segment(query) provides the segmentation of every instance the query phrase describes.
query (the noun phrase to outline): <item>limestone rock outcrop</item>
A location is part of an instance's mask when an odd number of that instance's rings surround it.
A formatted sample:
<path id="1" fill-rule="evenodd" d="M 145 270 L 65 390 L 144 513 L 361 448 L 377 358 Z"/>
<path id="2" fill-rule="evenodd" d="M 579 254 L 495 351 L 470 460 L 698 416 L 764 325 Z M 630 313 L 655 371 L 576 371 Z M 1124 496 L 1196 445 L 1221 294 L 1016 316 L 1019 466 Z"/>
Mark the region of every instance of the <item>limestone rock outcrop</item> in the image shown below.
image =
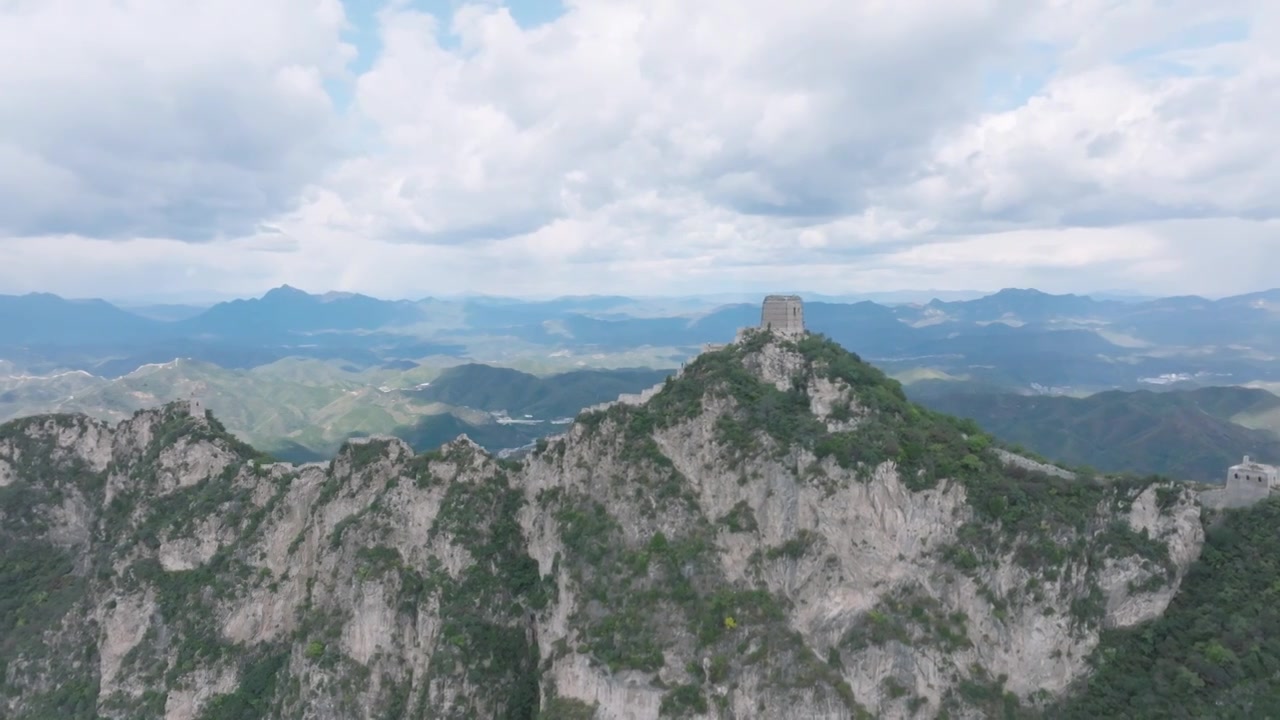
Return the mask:
<path id="1" fill-rule="evenodd" d="M 323 719 L 496 717 L 643 720 L 665 717 L 732 718 L 987 717 L 987 696 L 1032 707 L 1051 702 L 1084 675 L 1102 630 L 1139 624 L 1162 614 L 1204 542 L 1196 496 L 1174 484 L 1080 478 L 1059 469 L 1014 463 L 973 426 L 914 407 L 877 371 L 820 337 L 753 332 L 728 348 L 706 353 L 668 383 L 637 400 L 590 411 L 519 464 L 492 458 L 465 438 L 423 455 L 394 438 L 350 442 L 331 463 L 294 467 L 259 457 L 211 419 L 180 404 L 140 413 L 114 427 L 73 415 L 33 418 L 0 426 L 0 546 L 6 607 L 21 618 L 0 641 L 0 716 L 20 719 L 53 716 L 182 720 L 221 716 Z"/>

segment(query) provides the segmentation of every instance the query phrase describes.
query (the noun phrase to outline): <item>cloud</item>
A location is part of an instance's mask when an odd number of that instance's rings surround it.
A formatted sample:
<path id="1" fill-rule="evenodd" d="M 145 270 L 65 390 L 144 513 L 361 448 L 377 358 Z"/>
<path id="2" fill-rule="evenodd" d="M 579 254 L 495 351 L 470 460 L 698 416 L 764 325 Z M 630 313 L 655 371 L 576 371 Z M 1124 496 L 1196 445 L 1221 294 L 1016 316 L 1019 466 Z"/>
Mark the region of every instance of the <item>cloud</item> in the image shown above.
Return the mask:
<path id="1" fill-rule="evenodd" d="M 290 208 L 298 191 L 316 178 L 331 157 L 335 116 L 324 81 L 341 73 L 353 50 L 338 41 L 345 21 L 339 0 L 220 0 L 216 2 L 170 2 L 166 0 L 10 0 L 0 4 L 0 43 L 6 59 L 0 66 L 0 198 L 0 230 L 17 235 L 65 233 L 114 238 L 150 236 L 202 239 L 240 235 L 260 219 Z"/>
<path id="2" fill-rule="evenodd" d="M 458 4 L 451 15 L 431 15 L 410 2 L 388 2 L 357 35 L 377 37 L 354 63 L 347 17 L 335 0 L 239 0 L 229 3 L 0 2 L 0 47 L 17 41 L 22 61 L 0 68 L 0 90 L 16 110 L 0 115 L 0 194 L 15 201 L 0 206 L 1 290 L 38 289 L 117 296 L 150 276 L 156 293 L 257 293 L 275 283 L 413 297 L 436 293 L 703 292 L 785 286 L 841 293 L 914 287 L 985 288 L 1034 285 L 1056 291 L 1232 292 L 1275 283 L 1262 269 L 1280 263 L 1276 226 L 1280 158 L 1269 129 L 1280 105 L 1280 10 L 1261 0 L 1056 0 L 1050 4 L 994 0 L 866 2 L 730 0 L 570 0 L 554 20 L 523 25 L 498 2 Z M 56 265 L 66 251 L 94 261 L 80 269 Z M 1233 276 L 1230 251 L 1255 265 Z"/>
<path id="3" fill-rule="evenodd" d="M 1025 17 L 1025 3 L 976 1 L 839 4 L 813 0 L 784 4 L 765 1 L 680 2 L 575 2 L 557 22 L 525 30 L 500 6 L 463 6 L 448 25 L 458 47 L 442 48 L 438 18 L 406 7 L 382 12 L 383 54 L 357 84 L 358 111 L 379 130 L 380 152 L 354 160 L 334 176 L 335 188 L 373 211 L 369 231 L 413 241 L 452 242 L 527 233 L 556 219 L 596 210 L 649 191 L 691 195 L 741 214 L 826 219 L 864 210 L 875 187 L 911 176 L 938 130 L 960 123 L 979 107 L 982 69 L 1003 51 L 999 37 Z"/>
<path id="4" fill-rule="evenodd" d="M 1030 102 L 1012 111 L 985 116 L 944 145 L 938 153 L 934 172 L 916 183 L 914 200 L 920 207 L 946 212 L 952 221 L 994 219 L 1041 226 L 1106 225 L 1181 217 L 1276 217 L 1280 208 L 1274 190 L 1280 183 L 1280 153 L 1268 139 L 1272 134 L 1270 119 L 1280 110 L 1280 75 L 1259 65 L 1250 65 L 1227 77 L 1178 75 L 1144 79 L 1136 68 L 1104 67 L 1056 80 Z"/>

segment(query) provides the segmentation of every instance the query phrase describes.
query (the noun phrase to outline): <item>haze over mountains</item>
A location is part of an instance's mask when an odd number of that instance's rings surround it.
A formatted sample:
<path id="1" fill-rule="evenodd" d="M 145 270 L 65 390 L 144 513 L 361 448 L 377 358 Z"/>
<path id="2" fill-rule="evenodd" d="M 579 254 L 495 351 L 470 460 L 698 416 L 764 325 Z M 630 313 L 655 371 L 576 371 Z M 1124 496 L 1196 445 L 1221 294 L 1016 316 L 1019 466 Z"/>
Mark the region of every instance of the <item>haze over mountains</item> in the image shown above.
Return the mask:
<path id="1" fill-rule="evenodd" d="M 739 328 L 758 323 L 759 303 L 690 298 L 569 297 L 532 301 L 488 297 L 389 301 L 351 293 L 310 294 L 285 285 L 256 298 L 224 302 L 202 309 L 180 306 L 124 309 L 100 300 L 68 300 L 47 294 L 0 296 L 0 419 L 48 411 L 81 411 L 115 421 L 140 408 L 187 396 L 201 395 L 238 434 L 283 457 L 298 460 L 327 457 L 346 437 L 392 433 L 425 450 L 464 432 L 492 451 L 526 445 L 583 407 L 651 386 L 710 343 L 730 341 Z M 920 402 L 976 420 L 998 435 L 1052 458 L 1113 471 L 1159 472 L 1199 480 L 1215 480 L 1225 460 L 1247 452 L 1266 458 L 1278 455 L 1271 416 L 1242 425 L 1245 413 L 1204 410 L 1207 394 L 1181 396 L 1183 389 L 1252 385 L 1263 406 L 1275 398 L 1264 391 L 1280 384 L 1280 289 L 1213 300 L 1197 297 L 1121 300 L 1008 289 L 976 298 L 898 304 L 806 298 L 806 324 L 894 375 Z M 557 375 L 587 368 L 601 372 Z"/>
<path id="2" fill-rule="evenodd" d="M 646 2 L 642 0 L 0 0 L 0 690 L 0 720 L 1280 720 L 1280 288 L 1280 142 L 1280 3 L 1168 1 Z"/>
<path id="3" fill-rule="evenodd" d="M 583 355 L 649 348 L 667 351 L 673 365 L 703 343 L 729 341 L 739 327 L 756 323 L 759 302 L 734 304 L 654 314 L 654 302 L 620 297 L 570 297 L 547 301 L 492 299 L 386 301 L 347 292 L 312 295 L 284 285 L 258 298 L 217 304 L 193 316 L 166 321 L 123 310 L 100 300 L 70 301 L 46 294 L 0 297 L 0 355 L 28 370 L 79 369 L 105 376 L 119 376 L 143 364 L 189 357 L 229 367 L 248 368 L 291 356 L 340 359 L 362 367 L 443 354 L 480 360 L 486 344 L 500 338 L 535 356 L 548 348 Z M 1122 386 L 1167 373 L 1229 373 L 1233 379 L 1260 379 L 1276 371 L 1261 361 L 1280 351 L 1280 289 L 1214 300 L 1186 296 L 1133 302 L 1009 289 L 977 299 L 909 304 L 806 302 L 808 326 L 883 363 L 902 365 L 927 356 L 941 366 L 973 369 L 975 378 L 1054 385 Z M 1075 362 L 1030 362 L 1048 355 Z"/>

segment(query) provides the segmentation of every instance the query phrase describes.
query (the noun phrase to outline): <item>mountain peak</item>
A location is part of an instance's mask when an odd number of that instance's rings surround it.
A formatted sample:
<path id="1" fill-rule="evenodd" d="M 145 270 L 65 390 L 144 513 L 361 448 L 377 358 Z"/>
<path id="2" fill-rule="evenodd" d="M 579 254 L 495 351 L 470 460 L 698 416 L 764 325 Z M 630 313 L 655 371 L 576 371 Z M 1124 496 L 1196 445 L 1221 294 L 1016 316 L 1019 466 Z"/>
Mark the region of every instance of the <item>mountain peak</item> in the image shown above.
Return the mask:
<path id="1" fill-rule="evenodd" d="M 287 284 L 282 284 L 281 286 L 272 289 L 265 293 L 262 300 L 274 299 L 290 299 L 311 298 L 312 296 L 307 292 Z"/>
<path id="2" fill-rule="evenodd" d="M 1015 288 L 1012 287 L 999 290 L 994 296 L 999 297 L 1043 297 L 1052 296 L 1051 294 L 1034 288 Z"/>
<path id="3" fill-rule="evenodd" d="M 943 480 L 962 480 L 976 474 L 976 468 L 999 469 L 1000 461 L 988 451 L 994 442 L 972 423 L 932 413 L 908 401 L 900 383 L 823 335 L 810 333 L 799 337 L 785 337 L 768 331 L 754 330 L 742 334 L 737 342 L 699 355 L 655 392 L 642 395 L 645 401 L 612 407 L 602 413 L 645 415 L 645 424 L 668 429 L 705 413 L 707 407 L 729 403 L 728 420 L 716 419 L 717 425 L 735 428 L 720 439 L 732 438 L 738 445 L 735 452 L 744 453 L 764 442 L 780 453 L 805 453 L 820 462 L 830 458 L 841 468 L 865 475 L 890 462 L 911 489 L 924 490 Z M 591 427 L 604 416 L 582 418 Z"/>
<path id="4" fill-rule="evenodd" d="M 175 404 L 122 422 L 114 433 L 100 425 L 0 424 L 0 479 L 19 490 L 0 495 L 0 547 L 17 602 L 2 657 L 29 688 L 72 682 L 89 689 L 86 703 L 131 718 L 155 713 L 137 687 L 189 701 L 202 718 L 246 706 L 276 718 L 297 710 L 324 718 L 353 716 L 360 707 L 399 707 L 405 717 L 448 707 L 483 717 L 624 717 L 707 717 L 717 702 L 744 718 L 835 717 L 996 716 L 1055 697 L 1087 671 L 1102 628 L 1133 625 L 1163 612 L 1203 539 L 1192 491 L 1154 482 L 1107 483 L 1006 466 L 990 439 L 973 425 L 912 406 L 897 383 L 825 337 L 752 331 L 722 349 L 703 353 L 644 402 L 581 415 L 574 427 L 522 463 L 495 461 L 465 439 L 417 456 L 397 441 L 352 441 L 334 462 L 296 467 L 263 464 L 236 446 L 211 416 L 199 423 Z M 123 637 L 107 670 L 82 661 L 85 647 L 105 647 L 96 617 L 142 629 Z M 47 717 L 62 697 L 31 692 L 0 697 L 7 718 Z M 349 687 L 333 684 L 324 668 L 386 680 Z M 902 662 L 927 648 L 929 664 Z"/>

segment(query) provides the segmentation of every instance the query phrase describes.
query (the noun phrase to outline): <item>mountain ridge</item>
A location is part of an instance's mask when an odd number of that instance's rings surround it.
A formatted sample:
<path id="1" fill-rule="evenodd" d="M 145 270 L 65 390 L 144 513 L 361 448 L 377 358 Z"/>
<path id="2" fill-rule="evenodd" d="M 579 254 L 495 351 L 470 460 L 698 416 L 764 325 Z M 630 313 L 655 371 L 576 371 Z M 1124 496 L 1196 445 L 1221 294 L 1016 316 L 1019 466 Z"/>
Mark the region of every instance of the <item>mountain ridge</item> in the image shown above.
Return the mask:
<path id="1" fill-rule="evenodd" d="M 75 304 L 0 297 L 0 356 L 33 376 L 72 369 L 116 377 L 144 364 L 191 357 L 231 368 L 251 368 L 293 357 L 342 361 L 359 368 L 402 367 L 442 357 L 492 364 L 561 369 L 603 365 L 674 367 L 706 344 L 729 342 L 740 328 L 756 324 L 759 310 L 753 305 L 696 306 L 627 303 L 616 297 L 565 299 L 529 303 L 470 300 L 384 301 L 352 293 L 313 295 L 294 289 L 276 289 L 260 298 L 218 304 L 192 317 L 172 321 L 152 320 L 95 305 L 86 310 Z M 1024 388 L 1034 385 L 1071 388 L 1074 392 L 1132 388 L 1161 377 L 1218 378 L 1239 384 L 1280 381 L 1280 315 L 1265 293 L 1171 305 L 1165 300 L 1125 303 L 1008 289 L 977 300 L 910 305 L 810 302 L 805 312 L 809 326 L 848 346 L 855 346 L 890 371 L 930 370 L 979 382 Z"/>
<path id="2" fill-rule="evenodd" d="M 999 393 L 936 395 L 921 398 L 921 402 L 937 410 L 972 419 L 995 436 L 1043 455 L 1076 465 L 1087 465 L 1109 472 L 1155 473 L 1187 480 L 1222 483 L 1227 469 L 1247 454 L 1271 462 L 1280 462 L 1280 437 L 1273 432 L 1239 425 L 1232 418 L 1280 409 L 1280 398 L 1261 389 L 1234 387 L 1211 387 L 1182 391 L 1111 391 L 1080 398 Z"/>
<path id="3" fill-rule="evenodd" d="M 1161 615 L 1204 540 L 1193 492 L 1169 481 L 1054 477 L 1006 464 L 977 427 L 909 404 L 899 385 L 828 340 L 747 333 L 742 342 L 700 355 L 646 403 L 587 413 L 520 463 L 493 460 L 465 439 L 416 455 L 400 440 L 349 441 L 328 465 L 270 465 L 188 404 L 142 411 L 114 428 L 79 417 L 39 417 L 0 425 L 0 576 L 19 578 L 0 599 L 28 624 L 9 637 L 0 701 L 10 717 L 208 718 L 424 716 L 656 718 L 909 717 L 923 710 L 963 716 L 1045 706 L 1085 674 L 1103 629 L 1132 626 Z M 41 591 L 56 591 L 54 605 L 34 601 Z M 902 662 L 919 653 L 929 664 Z"/>

